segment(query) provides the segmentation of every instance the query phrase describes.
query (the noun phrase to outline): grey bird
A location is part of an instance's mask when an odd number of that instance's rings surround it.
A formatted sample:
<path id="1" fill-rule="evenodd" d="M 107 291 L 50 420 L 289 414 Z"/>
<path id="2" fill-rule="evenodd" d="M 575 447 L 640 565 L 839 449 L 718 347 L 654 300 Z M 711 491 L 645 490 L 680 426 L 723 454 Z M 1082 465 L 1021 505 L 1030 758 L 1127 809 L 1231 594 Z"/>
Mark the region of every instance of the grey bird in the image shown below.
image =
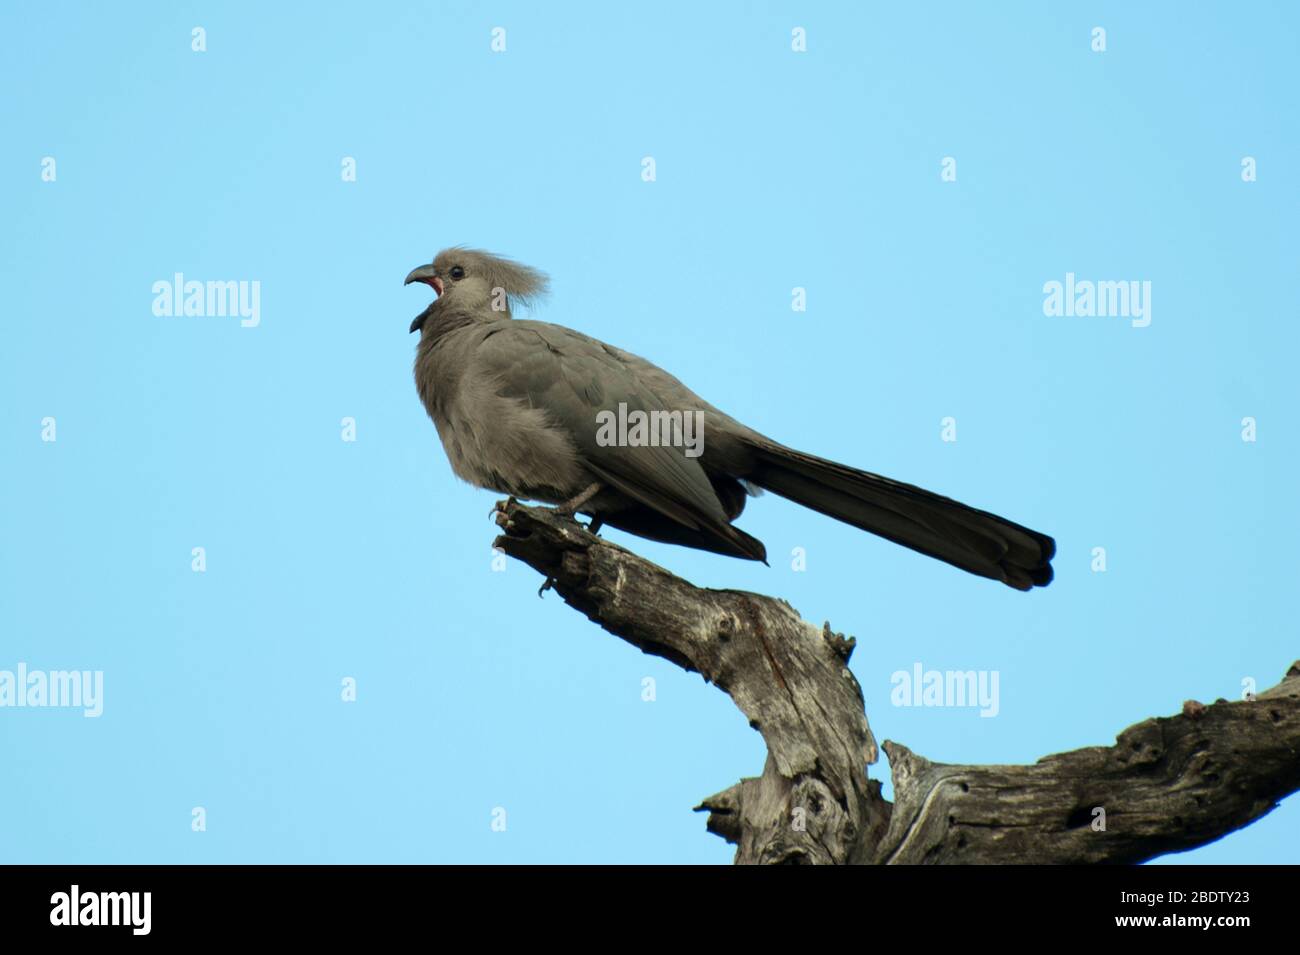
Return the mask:
<path id="1" fill-rule="evenodd" d="M 567 328 L 533 320 L 513 319 L 512 309 L 545 295 L 548 278 L 537 270 L 480 250 L 457 247 L 441 251 L 430 264 L 413 269 L 404 282 L 429 284 L 436 298 L 409 326 L 421 334 L 414 369 L 418 393 L 437 430 L 454 474 L 474 485 L 510 496 L 557 505 L 563 513 L 589 515 L 593 532 L 605 524 L 642 537 L 746 559 L 766 561 L 764 544 L 732 524 L 759 487 L 969 572 L 1025 591 L 1051 582 L 1055 542 L 1046 535 L 931 492 L 789 448 L 753 430 L 704 401 L 673 376 L 644 359 Z M 664 428 L 628 429 L 620 441 L 609 441 L 611 414 L 634 420 L 636 411 Z M 701 422 L 703 439 L 692 452 L 683 441 L 685 415 Z"/>

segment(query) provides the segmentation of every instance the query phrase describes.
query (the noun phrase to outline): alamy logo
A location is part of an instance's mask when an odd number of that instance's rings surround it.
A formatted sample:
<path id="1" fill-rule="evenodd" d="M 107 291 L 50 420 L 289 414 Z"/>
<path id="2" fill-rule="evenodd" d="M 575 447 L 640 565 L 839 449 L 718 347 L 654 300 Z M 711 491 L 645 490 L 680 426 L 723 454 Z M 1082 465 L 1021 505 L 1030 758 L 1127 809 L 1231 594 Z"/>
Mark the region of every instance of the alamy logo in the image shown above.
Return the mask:
<path id="1" fill-rule="evenodd" d="M 56 926 L 130 926 L 134 935 L 149 935 L 151 928 L 151 892 L 81 892 L 78 884 L 73 884 L 68 892 L 56 892 L 51 897 L 50 924 Z"/>
<path id="2" fill-rule="evenodd" d="M 84 708 L 83 717 L 96 718 L 103 713 L 103 671 L 28 671 L 25 662 L 19 662 L 16 671 L 0 670 L 0 708 L 49 707 Z"/>
<path id="3" fill-rule="evenodd" d="M 246 329 L 260 325 L 260 280 L 207 281 L 185 280 L 183 273 L 175 273 L 172 280 L 159 280 L 153 284 L 152 291 L 155 296 L 152 308 L 154 316 L 218 317 L 237 316 L 241 318 L 240 325 Z"/>
<path id="4" fill-rule="evenodd" d="M 912 671 L 897 671 L 891 675 L 891 704 L 900 707 L 980 707 L 980 717 L 990 718 L 997 716 L 1000 709 L 999 696 L 999 671 L 951 671 L 924 670 L 921 662 L 915 662 Z"/>
<path id="5" fill-rule="evenodd" d="M 1130 317 L 1132 327 L 1148 327 L 1151 322 L 1151 281 L 1076 281 L 1075 273 L 1067 272 L 1064 283 L 1052 279 L 1043 285 L 1043 312 L 1045 316 L 1116 317 Z"/>
<path id="6" fill-rule="evenodd" d="M 704 422 L 702 411 L 628 410 L 626 402 L 620 402 L 617 411 L 603 410 L 596 414 L 597 431 L 596 442 L 600 447 L 655 447 L 659 446 L 682 447 L 686 457 L 695 458 L 702 454 Z"/>

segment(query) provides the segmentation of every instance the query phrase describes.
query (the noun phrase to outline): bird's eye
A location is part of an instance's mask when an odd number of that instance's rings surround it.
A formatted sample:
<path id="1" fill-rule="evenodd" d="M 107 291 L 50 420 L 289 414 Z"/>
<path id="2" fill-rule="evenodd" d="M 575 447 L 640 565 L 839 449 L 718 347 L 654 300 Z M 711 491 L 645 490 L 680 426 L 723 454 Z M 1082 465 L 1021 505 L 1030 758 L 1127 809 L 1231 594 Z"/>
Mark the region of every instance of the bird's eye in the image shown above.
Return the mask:
<path id="1" fill-rule="evenodd" d="M 450 276 L 454 279 L 458 280 L 464 277 L 465 272 L 463 268 L 459 266 L 455 266 L 450 271 Z"/>

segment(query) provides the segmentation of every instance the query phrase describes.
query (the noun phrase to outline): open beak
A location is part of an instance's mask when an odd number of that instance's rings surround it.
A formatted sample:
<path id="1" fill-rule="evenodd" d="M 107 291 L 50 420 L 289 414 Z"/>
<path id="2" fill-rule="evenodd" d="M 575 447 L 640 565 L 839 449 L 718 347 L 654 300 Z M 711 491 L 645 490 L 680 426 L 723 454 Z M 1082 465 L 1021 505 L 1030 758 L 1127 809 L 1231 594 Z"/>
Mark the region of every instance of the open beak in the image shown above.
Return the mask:
<path id="1" fill-rule="evenodd" d="M 405 279 L 404 285 L 408 285 L 414 282 L 420 282 L 430 285 L 437 295 L 441 295 L 444 289 L 443 281 L 437 276 L 433 265 L 425 265 L 412 270 Z"/>
<path id="2" fill-rule="evenodd" d="M 420 282 L 429 285 L 434 291 L 436 296 L 441 296 L 444 290 L 444 285 L 441 279 L 435 273 L 434 266 L 431 264 L 418 267 L 410 272 L 404 281 L 404 285 L 408 285 L 414 282 Z M 421 329 L 428 313 L 428 308 L 412 322 L 409 331 L 413 333 Z"/>

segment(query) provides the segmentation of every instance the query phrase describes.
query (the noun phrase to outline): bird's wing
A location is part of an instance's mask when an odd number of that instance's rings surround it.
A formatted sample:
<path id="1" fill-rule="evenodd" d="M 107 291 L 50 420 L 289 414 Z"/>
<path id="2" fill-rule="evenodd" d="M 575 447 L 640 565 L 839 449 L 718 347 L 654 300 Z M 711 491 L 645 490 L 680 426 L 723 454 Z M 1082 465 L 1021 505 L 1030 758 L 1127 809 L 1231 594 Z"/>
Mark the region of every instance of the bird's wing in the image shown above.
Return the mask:
<path id="1" fill-rule="evenodd" d="M 584 464 L 597 478 L 688 528 L 730 529 L 724 509 L 698 459 L 687 457 L 680 446 L 611 446 L 598 442 L 598 412 L 609 411 L 617 416 L 622 403 L 628 412 L 683 411 L 688 409 L 668 408 L 651 386 L 601 342 L 562 327 L 539 322 L 514 320 L 498 323 L 486 330 L 473 355 L 471 374 L 495 377 L 499 393 L 522 400 L 546 412 L 554 426 L 565 430 L 582 456 Z"/>

